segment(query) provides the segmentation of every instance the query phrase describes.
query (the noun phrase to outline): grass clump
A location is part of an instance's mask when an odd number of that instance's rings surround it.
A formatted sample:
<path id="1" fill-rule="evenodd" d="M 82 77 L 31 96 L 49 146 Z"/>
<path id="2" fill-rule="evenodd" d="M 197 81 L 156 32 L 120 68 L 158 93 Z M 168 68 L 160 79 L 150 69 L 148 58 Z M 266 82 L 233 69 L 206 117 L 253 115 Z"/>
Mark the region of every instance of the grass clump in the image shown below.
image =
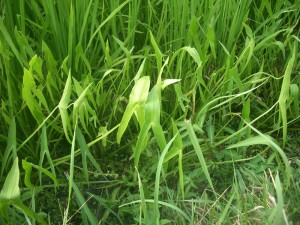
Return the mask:
<path id="1" fill-rule="evenodd" d="M 299 53 L 299 20 L 300 4 L 296 1 L 238 1 L 234 0 L 184 1 L 143 1 L 137 0 L 117 1 L 19 1 L 17 5 L 4 0 L 0 4 L 0 88 L 1 94 L 0 149 L 0 224 L 229 224 L 297 224 L 300 220 L 299 154 L 300 111 L 299 98 L 300 74 Z"/>

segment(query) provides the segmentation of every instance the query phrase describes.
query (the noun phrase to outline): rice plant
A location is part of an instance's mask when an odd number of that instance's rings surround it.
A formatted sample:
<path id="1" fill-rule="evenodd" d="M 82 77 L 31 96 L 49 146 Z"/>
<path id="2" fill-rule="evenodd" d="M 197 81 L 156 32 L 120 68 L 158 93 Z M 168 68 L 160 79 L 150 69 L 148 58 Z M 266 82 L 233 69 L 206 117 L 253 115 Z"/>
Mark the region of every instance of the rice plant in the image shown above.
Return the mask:
<path id="1" fill-rule="evenodd" d="M 0 141 L 0 224 L 291 224 L 298 224 L 300 220 L 300 159 L 300 93 L 299 33 L 300 2 L 279 0 L 245 1 L 230 0 L 186 1 L 96 0 L 92 1 L 22 0 L 14 2 L 3 0 L 0 4 L 0 90 L 1 94 Z"/>

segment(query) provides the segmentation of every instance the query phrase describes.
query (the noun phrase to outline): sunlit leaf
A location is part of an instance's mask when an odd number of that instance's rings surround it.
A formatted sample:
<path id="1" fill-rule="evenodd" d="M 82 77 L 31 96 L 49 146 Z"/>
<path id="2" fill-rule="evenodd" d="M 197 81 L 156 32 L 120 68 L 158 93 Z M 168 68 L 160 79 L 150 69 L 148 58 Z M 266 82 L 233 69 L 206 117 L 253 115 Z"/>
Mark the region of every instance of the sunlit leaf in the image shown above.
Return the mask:
<path id="1" fill-rule="evenodd" d="M 69 142 L 71 143 L 71 138 L 70 140 L 69 132 L 71 132 L 71 125 L 70 120 L 67 109 L 70 99 L 72 89 L 71 84 L 71 76 L 70 71 L 69 73 L 61 99 L 58 105 L 60 113 L 64 131 L 66 137 Z"/>
<path id="2" fill-rule="evenodd" d="M 13 164 L 11 169 L 6 178 L 2 189 L 0 193 L 0 209 L 4 206 L 3 204 L 7 203 L 7 202 L 12 200 L 19 199 L 20 198 L 20 194 L 19 181 L 20 175 L 18 163 L 18 158 L 16 158 Z"/>
<path id="3" fill-rule="evenodd" d="M 144 104 L 147 98 L 150 85 L 150 80 L 149 76 L 144 76 L 137 81 L 132 90 L 129 98 L 129 102 L 123 115 L 117 134 L 117 142 L 120 143 L 122 137 L 127 127 L 132 115 L 139 104 L 140 105 Z"/>
<path id="4" fill-rule="evenodd" d="M 296 45 L 294 45 L 293 49 L 292 56 L 287 65 L 284 75 L 281 88 L 280 95 L 278 100 L 280 112 L 280 114 L 282 121 L 283 141 L 284 145 L 286 144 L 287 140 L 287 101 L 289 97 L 289 91 L 291 76 L 292 71 L 296 55 Z"/>

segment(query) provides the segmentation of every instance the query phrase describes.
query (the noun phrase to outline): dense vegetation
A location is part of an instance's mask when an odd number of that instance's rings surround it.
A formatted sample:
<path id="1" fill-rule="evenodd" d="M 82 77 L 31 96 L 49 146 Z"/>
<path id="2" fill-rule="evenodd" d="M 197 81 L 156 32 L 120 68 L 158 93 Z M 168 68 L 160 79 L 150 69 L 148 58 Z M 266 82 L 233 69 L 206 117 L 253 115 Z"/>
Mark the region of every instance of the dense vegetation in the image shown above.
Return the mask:
<path id="1" fill-rule="evenodd" d="M 299 55 L 300 29 L 300 1 L 270 0 L 206 0 L 174 1 L 142 0 L 88 0 L 84 1 L 66 0 L 0 0 L 0 91 L 1 95 L 0 140 L 0 224 L 233 224 L 300 224 L 300 108 L 299 104 L 300 68 Z"/>

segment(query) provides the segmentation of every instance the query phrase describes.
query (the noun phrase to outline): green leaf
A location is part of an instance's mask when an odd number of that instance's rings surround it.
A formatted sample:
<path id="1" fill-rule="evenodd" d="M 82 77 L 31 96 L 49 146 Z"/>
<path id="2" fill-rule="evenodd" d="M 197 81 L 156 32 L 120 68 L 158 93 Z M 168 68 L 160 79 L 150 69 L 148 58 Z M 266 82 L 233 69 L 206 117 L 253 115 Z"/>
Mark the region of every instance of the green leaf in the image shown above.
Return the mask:
<path id="1" fill-rule="evenodd" d="M 209 42 L 210 48 L 214 59 L 216 59 L 216 55 L 215 40 L 215 34 L 213 25 L 209 25 L 208 27 L 207 34 L 207 38 Z"/>
<path id="2" fill-rule="evenodd" d="M 215 224 L 220 225 L 218 224 L 223 224 L 223 220 L 225 219 L 226 215 L 228 215 L 228 212 L 231 204 L 234 199 L 234 198 L 236 195 L 235 191 L 234 191 L 227 204 L 226 205 L 224 210 L 222 210 L 222 213 L 219 218 L 217 223 Z"/>
<path id="3" fill-rule="evenodd" d="M 81 104 L 84 99 L 87 92 L 89 88 L 92 84 L 92 83 L 88 85 L 80 95 L 76 101 L 74 103 L 74 110 Z"/>
<path id="4" fill-rule="evenodd" d="M 163 151 L 163 149 L 164 149 L 166 145 L 166 141 L 162 127 L 160 124 L 161 123 L 152 123 L 152 128 L 153 132 L 158 144 L 161 151 Z"/>
<path id="5" fill-rule="evenodd" d="M 91 36 L 91 37 L 88 44 L 87 43 L 86 51 L 87 51 L 91 44 L 93 40 L 99 32 L 103 26 L 117 14 L 127 3 L 129 3 L 130 0 L 128 0 L 126 1 L 121 4 L 115 9 L 106 17 L 105 18 L 105 19 L 97 28 Z"/>
<path id="6" fill-rule="evenodd" d="M 2 189 L 0 193 L 0 209 L 8 202 L 12 200 L 15 200 L 20 198 L 20 194 L 19 181 L 20 175 L 18 163 L 18 158 L 16 158 L 13 164 L 11 169 L 6 178 Z"/>
<path id="7" fill-rule="evenodd" d="M 151 127 L 151 124 L 147 123 L 144 123 L 138 136 L 137 144 L 136 145 L 134 152 L 134 163 L 135 167 L 138 167 L 140 156 L 141 154 L 144 150 L 148 142 L 149 137 L 148 133 Z"/>
<path id="8" fill-rule="evenodd" d="M 162 63 L 163 55 L 157 44 L 153 35 L 151 31 L 150 32 L 150 40 L 155 52 L 157 66 L 157 70 L 159 74 L 160 72 L 162 67 Z"/>
<path id="9" fill-rule="evenodd" d="M 143 186 L 140 176 L 140 175 L 137 168 L 135 168 L 137 173 L 138 178 L 138 182 L 140 195 L 141 203 L 141 207 L 143 212 L 145 224 L 150 224 L 150 222 L 148 218 L 148 214 L 147 205 L 145 201 L 145 198 Z"/>
<path id="10" fill-rule="evenodd" d="M 237 148 L 249 146 L 254 145 L 270 145 L 270 142 L 274 142 L 274 140 L 271 136 L 267 135 L 263 135 L 265 136 L 259 136 L 251 137 L 245 140 L 239 142 L 235 144 L 233 144 L 227 147 L 227 149 Z"/>
<path id="11" fill-rule="evenodd" d="M 72 142 L 69 135 L 69 132 L 71 132 L 71 126 L 70 119 L 68 114 L 67 109 L 70 99 L 72 89 L 71 76 L 70 71 L 66 82 L 62 97 L 58 105 L 62 121 L 64 132 L 67 139 L 70 143 Z"/>
<path id="12" fill-rule="evenodd" d="M 280 115 L 282 120 L 283 140 L 283 144 L 285 145 L 287 141 L 287 101 L 289 97 L 289 93 L 291 76 L 292 71 L 294 63 L 296 56 L 296 45 L 294 45 L 294 46 L 291 59 L 289 61 L 285 71 L 282 84 L 281 89 L 280 95 L 278 101 L 279 105 Z"/>
<path id="13" fill-rule="evenodd" d="M 31 178 L 32 165 L 24 160 L 22 160 L 22 167 L 25 171 L 25 173 L 24 182 L 26 187 L 32 190 L 34 189 L 34 185 L 31 183 L 30 176 Z"/>
<path id="14" fill-rule="evenodd" d="M 43 55 L 45 59 L 47 67 L 48 70 L 53 73 L 54 72 L 56 71 L 57 63 L 50 49 L 47 44 L 43 41 L 42 42 L 42 47 Z"/>
<path id="15" fill-rule="evenodd" d="M 155 85 L 151 90 L 149 93 L 145 106 L 145 123 L 155 123 L 160 124 L 160 117 L 161 111 L 160 107 L 159 90 L 160 92 L 158 85 Z"/>
<path id="16" fill-rule="evenodd" d="M 35 80 L 42 84 L 44 83 L 44 76 L 42 72 L 42 66 L 43 62 L 42 59 L 36 55 L 30 60 L 29 65 L 29 69 L 28 71 L 25 67 L 24 70 L 23 81 L 22 96 L 32 114 L 36 120 L 40 123 L 42 123 L 44 117 L 42 111 L 41 105 L 43 105 L 49 114 L 50 112 L 47 101 L 42 92 L 42 89 L 36 85 Z"/>
<path id="17" fill-rule="evenodd" d="M 22 66 L 28 66 L 28 64 L 26 60 L 25 60 L 23 55 L 18 51 L 7 29 L 6 28 L 5 24 L 3 22 L 4 18 L 2 16 L 0 19 L 0 30 L 6 41 L 12 50 L 14 54 L 14 55 L 18 60 Z"/>
<path id="18" fill-rule="evenodd" d="M 82 163 L 84 176 L 88 184 L 89 180 L 89 177 L 87 163 L 87 148 L 85 140 L 79 128 L 77 127 L 76 133 L 77 137 L 77 140 L 80 146 L 82 159 Z M 79 136 L 80 134 L 80 138 Z"/>
<path id="19" fill-rule="evenodd" d="M 235 64 L 236 66 L 241 65 L 242 65 L 242 68 L 240 72 L 243 72 L 244 70 L 247 66 L 250 61 L 250 60 L 253 55 L 253 54 L 255 43 L 254 39 L 251 39 L 251 40 L 247 42 L 245 47 L 244 49 L 237 60 Z"/>
<path id="20" fill-rule="evenodd" d="M 192 143 L 199 161 L 201 165 L 203 171 L 205 175 L 207 180 L 208 180 L 209 185 L 212 189 L 215 192 L 210 175 L 208 171 L 207 164 L 206 166 L 206 161 L 204 157 L 200 146 L 197 139 L 193 126 L 192 126 L 190 121 L 186 121 L 185 123 L 187 131 L 188 131 L 189 137 Z"/>
<path id="21" fill-rule="evenodd" d="M 72 189 L 74 182 L 73 183 L 74 177 L 74 166 L 75 150 L 76 140 L 77 126 L 77 122 L 76 120 L 75 127 L 71 144 L 70 162 L 69 166 L 70 164 L 69 170 L 70 174 L 69 175 L 66 171 L 65 174 L 69 182 L 68 183 L 68 196 L 67 205 L 67 209 L 64 215 L 63 220 L 63 224 L 67 224 L 67 219 L 69 211 L 70 203 L 71 203 Z"/>
<path id="22" fill-rule="evenodd" d="M 181 87 L 181 85 L 180 84 L 176 84 L 174 85 L 177 98 L 177 102 L 178 101 L 182 111 L 185 112 L 186 112 L 187 109 L 186 108 L 188 104 L 190 101 L 183 93 Z M 185 102 L 186 104 L 186 105 L 184 104 Z"/>
<path id="23" fill-rule="evenodd" d="M 227 148 L 231 149 L 229 148 L 235 148 L 247 146 L 251 145 L 262 144 L 270 146 L 271 148 L 279 153 L 285 165 L 286 179 L 286 184 L 287 188 L 290 184 L 291 172 L 290 164 L 286 155 L 282 149 L 278 146 L 273 138 L 268 135 L 263 134 L 254 127 L 251 124 L 244 120 L 244 123 L 248 126 L 260 136 L 258 136 L 249 138 L 245 140 L 238 143 L 232 145 Z"/>
<path id="24" fill-rule="evenodd" d="M 82 63 L 83 62 L 87 69 L 88 69 L 90 75 L 91 73 L 91 67 L 89 61 L 83 51 L 83 49 L 80 43 L 76 46 L 75 51 L 75 71 L 77 72 L 79 70 L 80 66 Z M 82 59 L 82 61 L 80 61 L 78 60 Z"/>
<path id="25" fill-rule="evenodd" d="M 171 149 L 167 154 L 165 157 L 164 162 L 165 163 L 166 163 L 173 158 L 178 155 L 178 161 L 179 179 L 179 183 L 182 195 L 182 199 L 184 200 L 184 180 L 183 173 L 182 158 L 183 154 L 182 153 L 183 149 L 183 145 L 182 138 L 174 121 L 172 119 L 173 133 L 173 134 L 177 134 L 177 135 L 173 143 L 173 145 Z"/>
<path id="26" fill-rule="evenodd" d="M 142 74 L 145 66 L 146 58 L 145 58 L 142 63 L 141 66 L 140 66 L 138 71 L 134 78 L 134 82 L 136 83 L 138 81 Z"/>
<path id="27" fill-rule="evenodd" d="M 299 96 L 300 96 L 299 93 L 299 88 L 297 84 L 291 84 L 290 87 L 290 93 L 292 100 L 293 98 L 294 104 L 294 109 L 296 116 L 299 116 L 300 115 L 300 111 Z"/>
<path id="28" fill-rule="evenodd" d="M 187 47 L 183 47 L 182 50 L 184 50 L 189 53 L 192 58 L 194 59 L 198 66 L 198 67 L 201 66 L 202 62 L 200 57 L 199 54 L 195 48 L 186 46 Z"/>
<path id="29" fill-rule="evenodd" d="M 39 214 L 35 213 L 29 208 L 25 205 L 19 200 L 14 200 L 16 201 L 12 202 L 12 205 L 19 210 L 21 210 L 24 214 L 25 215 L 27 216 L 38 223 L 39 224 L 43 225 L 47 225 L 48 223 L 47 224 L 44 220 Z"/>
<path id="30" fill-rule="evenodd" d="M 276 216 L 274 220 L 274 224 L 279 223 L 277 224 L 282 224 L 278 221 L 283 221 L 285 217 L 286 218 L 284 206 L 283 191 L 282 186 L 279 175 L 278 176 L 278 172 L 275 177 L 275 186 L 277 198 L 277 203 L 276 207 L 277 211 Z"/>
<path id="31" fill-rule="evenodd" d="M 211 114 L 210 113 L 207 123 L 207 135 L 210 141 L 210 145 L 213 145 L 213 143 L 215 135 L 215 128 L 213 119 Z"/>
<path id="32" fill-rule="evenodd" d="M 175 211 L 183 216 L 188 222 L 188 224 L 193 224 L 193 222 L 192 220 L 184 211 L 173 204 L 167 202 L 159 201 L 158 202 L 159 205 L 167 207 Z M 139 203 L 141 203 L 141 200 L 135 200 L 137 201 L 133 201 L 129 203 L 124 204 L 119 206 L 119 208 L 132 204 Z M 145 202 L 148 203 L 153 203 L 156 201 L 152 199 L 145 199 Z M 212 201 L 211 201 L 207 201 L 211 204 L 215 203 Z"/>
<path id="33" fill-rule="evenodd" d="M 272 175 L 273 180 L 273 184 L 275 188 L 277 197 L 277 201 L 276 203 L 274 202 L 276 204 L 269 217 L 268 218 L 268 223 L 270 224 L 279 225 L 284 224 L 288 224 L 287 220 L 286 222 L 287 215 L 286 217 L 284 206 L 283 191 L 282 186 L 279 175 L 277 173 L 274 181 L 274 179 Z"/>
<path id="34" fill-rule="evenodd" d="M 72 89 L 71 88 L 72 83 L 71 80 L 71 74 L 69 70 L 69 73 L 65 86 L 62 97 L 59 103 L 59 108 L 67 108 L 68 104 L 70 100 L 71 92 Z"/>
<path id="35" fill-rule="evenodd" d="M 88 146 L 84 137 L 79 127 L 77 126 L 76 134 L 77 138 L 77 141 L 79 145 L 82 155 L 84 161 L 85 154 L 86 155 L 92 164 L 98 171 L 100 174 L 104 176 L 103 172 L 100 167 L 99 164 L 90 152 L 89 150 L 89 146 Z M 107 136 L 111 131 L 109 132 L 107 132 L 100 137 L 100 138 L 105 139 Z M 97 141 L 97 140 L 98 139 L 94 140 Z"/>
<path id="36" fill-rule="evenodd" d="M 105 126 L 101 126 L 100 128 L 99 126 L 98 136 L 102 135 L 102 136 L 108 133 L 107 127 Z M 107 137 L 104 137 L 102 140 L 102 146 L 105 147 L 106 147 L 107 143 Z"/>
<path id="37" fill-rule="evenodd" d="M 123 115 L 117 134 L 117 141 L 119 145 L 121 140 L 121 139 L 125 131 L 132 116 L 137 107 L 144 104 L 147 98 L 149 90 L 150 84 L 150 77 L 148 76 L 144 76 L 137 81 L 132 90 L 129 98 L 129 102 Z"/>
<path id="38" fill-rule="evenodd" d="M 5 171 L 5 167 L 7 164 L 7 162 L 12 151 L 13 153 L 13 155 L 14 161 L 17 157 L 16 144 L 16 126 L 15 117 L 13 117 L 10 123 L 8 134 L 7 142 L 7 146 L 4 152 L 4 154 L 1 163 L 2 163 L 1 168 L 1 172 L 0 177 L 4 176 L 3 175 L 4 169 Z"/>
<path id="39" fill-rule="evenodd" d="M 165 67 L 168 65 L 169 61 L 169 56 L 165 61 L 158 74 L 157 80 L 156 84 L 159 88 L 161 91 L 161 87 L 163 83 L 161 77 L 162 77 L 162 73 L 163 73 Z"/>
<path id="40" fill-rule="evenodd" d="M 36 99 L 35 99 L 33 91 L 34 90 L 36 89 L 36 84 L 33 78 L 31 71 L 30 71 L 25 68 L 24 69 L 23 81 L 22 96 L 28 107 L 30 111 L 36 120 L 37 122 L 42 123 L 44 117 L 40 106 Z"/>
<path id="41" fill-rule="evenodd" d="M 154 221 L 156 221 L 156 224 L 159 224 L 159 209 L 158 205 L 159 193 L 160 179 L 160 175 L 162 171 L 164 159 L 166 155 L 172 144 L 176 138 L 177 134 L 168 142 L 168 143 L 162 152 L 157 166 L 155 183 L 154 194 Z"/>
<path id="42" fill-rule="evenodd" d="M 123 42 L 117 38 L 118 37 L 113 36 L 114 39 L 118 44 L 122 50 L 123 50 L 127 57 L 131 55 L 130 51 L 126 48 L 124 42 Z"/>
<path id="43" fill-rule="evenodd" d="M 46 127 L 44 124 L 42 128 L 41 141 L 41 148 L 40 155 L 39 166 L 41 169 L 44 161 L 44 160 L 45 153 L 48 160 L 49 165 L 50 164 L 51 171 L 54 176 L 55 177 L 56 177 L 55 168 L 54 169 L 54 164 L 49 151 L 47 137 Z M 39 174 L 40 184 L 42 184 L 42 176 L 41 178 L 42 173 L 39 169 Z"/>
<path id="44" fill-rule="evenodd" d="M 135 165 L 137 168 L 139 161 L 139 159 L 141 154 L 144 150 L 148 142 L 148 133 L 150 128 L 152 128 L 155 137 L 157 141 L 161 151 L 165 148 L 166 144 L 166 141 L 164 135 L 163 130 L 160 124 L 160 106 L 159 91 L 158 85 L 155 85 L 149 93 L 145 106 L 144 111 L 145 109 L 145 121 L 138 136 L 138 139 L 134 153 Z"/>
<path id="45" fill-rule="evenodd" d="M 174 121 L 172 119 L 173 132 L 174 134 L 178 133 L 174 141 L 173 146 L 169 152 L 167 154 L 164 160 L 164 163 L 168 162 L 170 160 L 176 156 L 182 151 L 183 145 L 180 133 L 177 132 L 179 132 L 177 127 Z"/>
<path id="46" fill-rule="evenodd" d="M 91 225 L 92 224 L 99 224 L 99 223 L 96 217 L 93 213 L 93 209 L 92 211 L 88 206 L 87 202 L 84 198 L 84 197 L 80 191 L 80 190 L 77 186 L 75 182 L 72 182 L 72 187 L 74 191 L 76 198 L 81 206 L 82 211 L 81 213 L 85 214 L 87 217 Z M 67 177 L 68 179 L 70 178 L 68 177 Z M 70 220 L 66 221 L 69 222 L 69 221 Z"/>
<path id="47" fill-rule="evenodd" d="M 22 160 L 22 164 L 23 168 L 25 171 L 25 183 L 28 188 L 33 189 L 34 187 L 35 186 L 31 183 L 30 178 L 32 167 L 39 171 L 39 172 L 44 174 L 48 176 L 49 178 L 53 180 L 54 184 L 57 186 L 59 184 L 57 179 L 56 179 L 55 175 L 50 172 L 47 170 L 39 166 L 32 163 L 27 162 L 26 160 Z"/>
<path id="48" fill-rule="evenodd" d="M 167 79 L 165 80 L 164 80 L 161 89 L 162 87 L 162 91 L 166 86 L 173 84 L 174 83 L 180 82 L 182 80 L 180 79 Z"/>

